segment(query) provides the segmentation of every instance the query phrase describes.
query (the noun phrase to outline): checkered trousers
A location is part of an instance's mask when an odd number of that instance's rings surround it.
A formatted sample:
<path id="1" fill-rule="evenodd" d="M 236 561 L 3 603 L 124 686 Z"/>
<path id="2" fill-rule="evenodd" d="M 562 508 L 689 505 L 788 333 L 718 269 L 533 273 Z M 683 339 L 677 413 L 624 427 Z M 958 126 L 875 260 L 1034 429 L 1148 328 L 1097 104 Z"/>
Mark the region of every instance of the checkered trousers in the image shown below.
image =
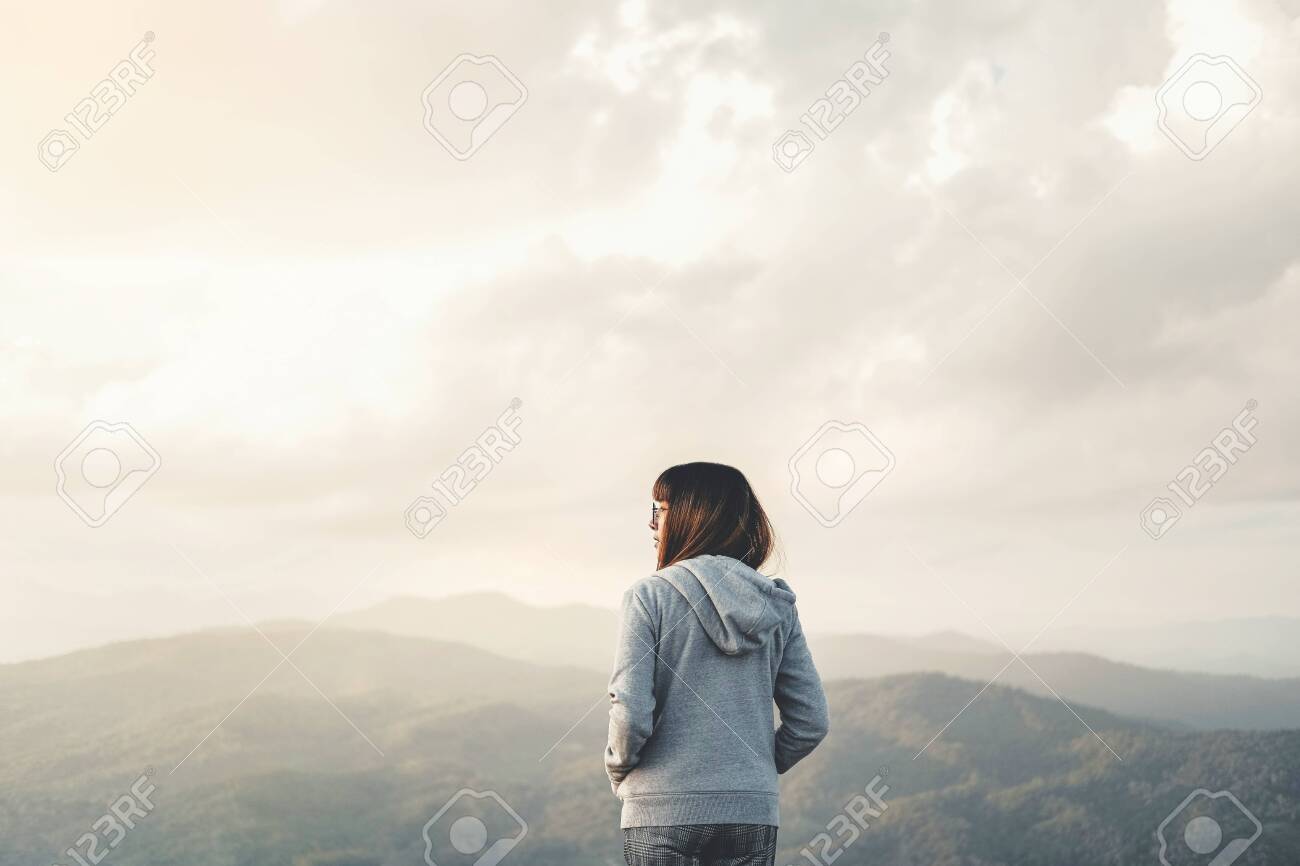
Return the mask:
<path id="1" fill-rule="evenodd" d="M 775 866 L 777 826 L 750 824 L 696 824 L 694 825 L 633 827 L 624 829 L 624 855 L 627 866 Z"/>

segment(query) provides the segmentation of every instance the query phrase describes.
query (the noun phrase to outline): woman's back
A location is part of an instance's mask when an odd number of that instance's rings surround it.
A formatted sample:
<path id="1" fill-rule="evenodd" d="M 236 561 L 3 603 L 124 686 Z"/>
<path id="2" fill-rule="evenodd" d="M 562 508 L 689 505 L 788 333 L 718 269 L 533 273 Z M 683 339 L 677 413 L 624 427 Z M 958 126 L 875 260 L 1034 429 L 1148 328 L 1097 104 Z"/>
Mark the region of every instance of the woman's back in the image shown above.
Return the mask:
<path id="1" fill-rule="evenodd" d="M 705 824 L 779 824 L 777 776 L 813 749 L 828 731 L 826 702 L 799 624 L 794 594 L 783 581 L 769 578 L 729 556 L 705 555 L 680 561 L 636 583 L 624 596 L 623 627 L 611 689 L 610 738 L 605 761 L 617 795 L 623 800 L 621 827 Z M 773 699 L 781 714 L 782 728 L 773 731 Z"/>

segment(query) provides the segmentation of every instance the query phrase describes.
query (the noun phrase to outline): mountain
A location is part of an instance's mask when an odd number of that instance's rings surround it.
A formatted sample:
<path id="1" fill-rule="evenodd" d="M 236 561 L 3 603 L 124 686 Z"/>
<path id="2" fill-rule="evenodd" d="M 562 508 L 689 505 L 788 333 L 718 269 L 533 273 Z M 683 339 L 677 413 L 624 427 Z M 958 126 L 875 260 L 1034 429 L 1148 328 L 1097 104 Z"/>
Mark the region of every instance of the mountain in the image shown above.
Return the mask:
<path id="1" fill-rule="evenodd" d="M 512 818 L 489 798 L 475 799 L 460 791 L 496 792 L 528 825 L 518 849 L 502 862 L 519 866 L 594 866 L 621 862 L 618 808 L 601 770 L 606 720 L 603 674 L 530 664 L 456 644 L 352 630 L 321 629 L 291 654 L 294 670 L 278 653 L 253 632 L 228 630 L 109 646 L 53 659 L 0 667 L 0 854 L 0 866 L 76 862 L 65 854 L 149 766 L 156 808 L 127 833 L 107 861 L 117 866 L 278 866 L 407 866 L 424 862 L 423 828 L 451 800 L 454 806 L 430 830 L 438 864 L 469 862 L 450 847 L 451 816 L 475 815 L 493 839 L 518 832 Z M 840 866 L 870 863 L 937 866 L 1113 866 L 1155 862 L 1155 829 L 1195 788 L 1230 789 L 1264 826 L 1243 863 L 1259 866 L 1293 863 L 1300 846 L 1300 732 L 1177 732 L 1076 706 L 1121 761 L 1058 702 L 995 684 L 977 696 L 982 684 L 931 673 L 829 683 L 832 735 L 811 757 L 783 777 L 781 863 L 805 862 L 801 848 L 824 852 L 818 834 L 845 832 L 844 808 L 884 767 L 885 813 L 836 859 Z M 284 627 L 267 633 L 286 653 L 309 635 L 306 628 Z"/>
<path id="2" fill-rule="evenodd" d="M 1279 729 L 1300 727 L 1300 680 L 1282 680 L 1149 669 L 1079 653 L 1030 653 L 1020 663 L 1009 653 L 968 653 L 925 650 L 892 639 L 861 635 L 809 637 L 819 670 L 825 678 L 876 677 L 905 672 L 930 671 L 986 682 L 1002 671 L 997 682 L 1050 696 L 1053 689 L 1066 700 L 1101 707 L 1122 715 L 1206 728 Z"/>
<path id="3" fill-rule="evenodd" d="M 923 650 L 970 653 L 989 653 L 1001 651 L 1001 647 L 995 644 L 977 639 L 960 632 L 948 630 L 917 636 L 892 636 L 888 639 Z"/>
<path id="4" fill-rule="evenodd" d="M 1088 652 L 1144 666 L 1214 673 L 1293 678 L 1300 677 L 1300 619 L 1281 617 L 1255 617 L 1133 627 L 1065 627 L 1054 629 L 1043 636 L 1039 649 L 1046 650 Z"/>
<path id="5" fill-rule="evenodd" d="M 398 597 L 360 611 L 340 614 L 330 621 L 330 626 L 382 631 L 400 635 L 460 642 L 505 656 L 547 664 L 574 665 L 608 672 L 617 636 L 618 620 L 614 611 L 586 605 L 543 607 L 529 605 L 501 593 L 478 593 L 453 596 L 437 600 L 414 597 Z"/>
<path id="6" fill-rule="evenodd" d="M 995 685 L 976 698 L 979 684 L 938 675 L 912 675 L 833 683 L 830 692 L 835 742 L 811 755 L 787 789 L 802 805 L 800 816 L 782 826 L 785 837 L 807 838 L 821 830 L 880 764 L 891 787 L 886 813 L 838 863 L 853 864 L 1006 864 L 1010 866 L 1157 863 L 1156 828 L 1195 789 L 1231 790 L 1265 827 L 1243 863 L 1292 863 L 1300 846 L 1295 801 L 1300 791 L 1288 768 L 1300 758 L 1300 731 L 1180 733 L 1120 718 L 1094 708 L 1076 707 L 1097 733 L 1096 737 L 1058 702 Z M 1214 815 L 1222 821 L 1225 843 L 1242 832 L 1247 819 L 1223 807 Z M 1278 814 L 1259 815 L 1258 809 L 1273 784 L 1287 803 Z M 1173 863 L 1205 863 L 1178 847 L 1182 840 L 1171 833 Z M 1170 826 L 1185 829 L 1191 808 Z M 912 759 L 941 730 L 920 758 Z"/>
<path id="7" fill-rule="evenodd" d="M 1300 727 L 1300 679 L 1266 679 L 1246 676 L 1212 675 L 1145 668 L 1085 653 L 1033 653 L 1007 667 L 997 682 L 1051 697 L 1052 689 L 1067 701 L 1097 706 L 1123 715 L 1200 728 L 1282 729 Z M 549 664 L 565 664 L 608 673 L 618 621 L 613 611 L 585 606 L 546 608 L 532 607 L 500 594 L 477 594 L 440 599 L 402 598 L 338 618 L 339 625 L 462 642 L 508 657 Z M 1002 648 L 958 633 L 945 632 L 919 637 L 828 634 L 808 636 L 823 678 L 870 678 L 909 672 L 935 672 L 988 683 L 1013 657 Z"/>

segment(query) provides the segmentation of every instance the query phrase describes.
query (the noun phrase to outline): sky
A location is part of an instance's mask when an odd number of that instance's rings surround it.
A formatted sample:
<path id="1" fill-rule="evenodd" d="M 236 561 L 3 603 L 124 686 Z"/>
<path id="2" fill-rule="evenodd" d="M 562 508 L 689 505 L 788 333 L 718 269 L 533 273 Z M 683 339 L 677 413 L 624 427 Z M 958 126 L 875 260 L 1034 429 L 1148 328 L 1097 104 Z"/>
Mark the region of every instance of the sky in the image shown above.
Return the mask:
<path id="1" fill-rule="evenodd" d="M 807 631 L 956 631 L 1022 643 L 1059 627 L 1156 625 L 1258 615 L 1299 616 L 1297 380 L 1300 10 L 1292 3 L 896 3 L 373 4 L 296 0 L 199 6 L 155 2 L 13 7 L 0 44 L 15 73 L 0 80 L 7 121 L 0 142 L 0 451 L 6 480 L 0 492 L 0 660 L 28 659 L 111 640 L 274 618 L 318 619 L 395 595 L 503 591 L 533 603 L 615 606 L 624 588 L 655 569 L 647 513 L 654 476 L 674 463 L 710 459 L 742 468 L 773 517 L 784 554 L 769 570 L 791 582 Z M 485 474 L 423 538 L 408 530 L 406 512 L 472 445 L 497 441 Z M 1184 499 L 1168 489 L 1235 420 L 1249 440 Z M 112 70 L 127 78 L 110 114 L 82 111 Z M 795 166 L 778 164 L 787 130 L 813 146 Z M 94 475 L 105 485 L 59 483 L 57 467 Z M 1156 496 L 1179 512 L 1148 533 Z M 75 152 L 47 144 L 51 130 L 72 136 Z M 872 74 L 859 92 L 841 79 Z"/>

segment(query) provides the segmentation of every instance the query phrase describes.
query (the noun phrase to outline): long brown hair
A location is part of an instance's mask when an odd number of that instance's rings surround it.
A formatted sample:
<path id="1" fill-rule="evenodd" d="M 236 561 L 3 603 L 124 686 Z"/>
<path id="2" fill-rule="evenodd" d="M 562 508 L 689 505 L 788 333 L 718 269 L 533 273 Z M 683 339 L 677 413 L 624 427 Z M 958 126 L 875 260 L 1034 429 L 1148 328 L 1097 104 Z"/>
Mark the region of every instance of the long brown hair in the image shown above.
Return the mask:
<path id="1" fill-rule="evenodd" d="M 659 529 L 658 567 L 663 568 L 682 560 L 706 554 L 729 556 L 757 569 L 770 557 L 774 544 L 774 533 L 767 516 L 744 475 L 732 466 L 707 462 L 694 462 L 674 466 L 664 471 L 654 483 L 652 495 L 655 500 L 667 502 L 666 524 Z"/>

